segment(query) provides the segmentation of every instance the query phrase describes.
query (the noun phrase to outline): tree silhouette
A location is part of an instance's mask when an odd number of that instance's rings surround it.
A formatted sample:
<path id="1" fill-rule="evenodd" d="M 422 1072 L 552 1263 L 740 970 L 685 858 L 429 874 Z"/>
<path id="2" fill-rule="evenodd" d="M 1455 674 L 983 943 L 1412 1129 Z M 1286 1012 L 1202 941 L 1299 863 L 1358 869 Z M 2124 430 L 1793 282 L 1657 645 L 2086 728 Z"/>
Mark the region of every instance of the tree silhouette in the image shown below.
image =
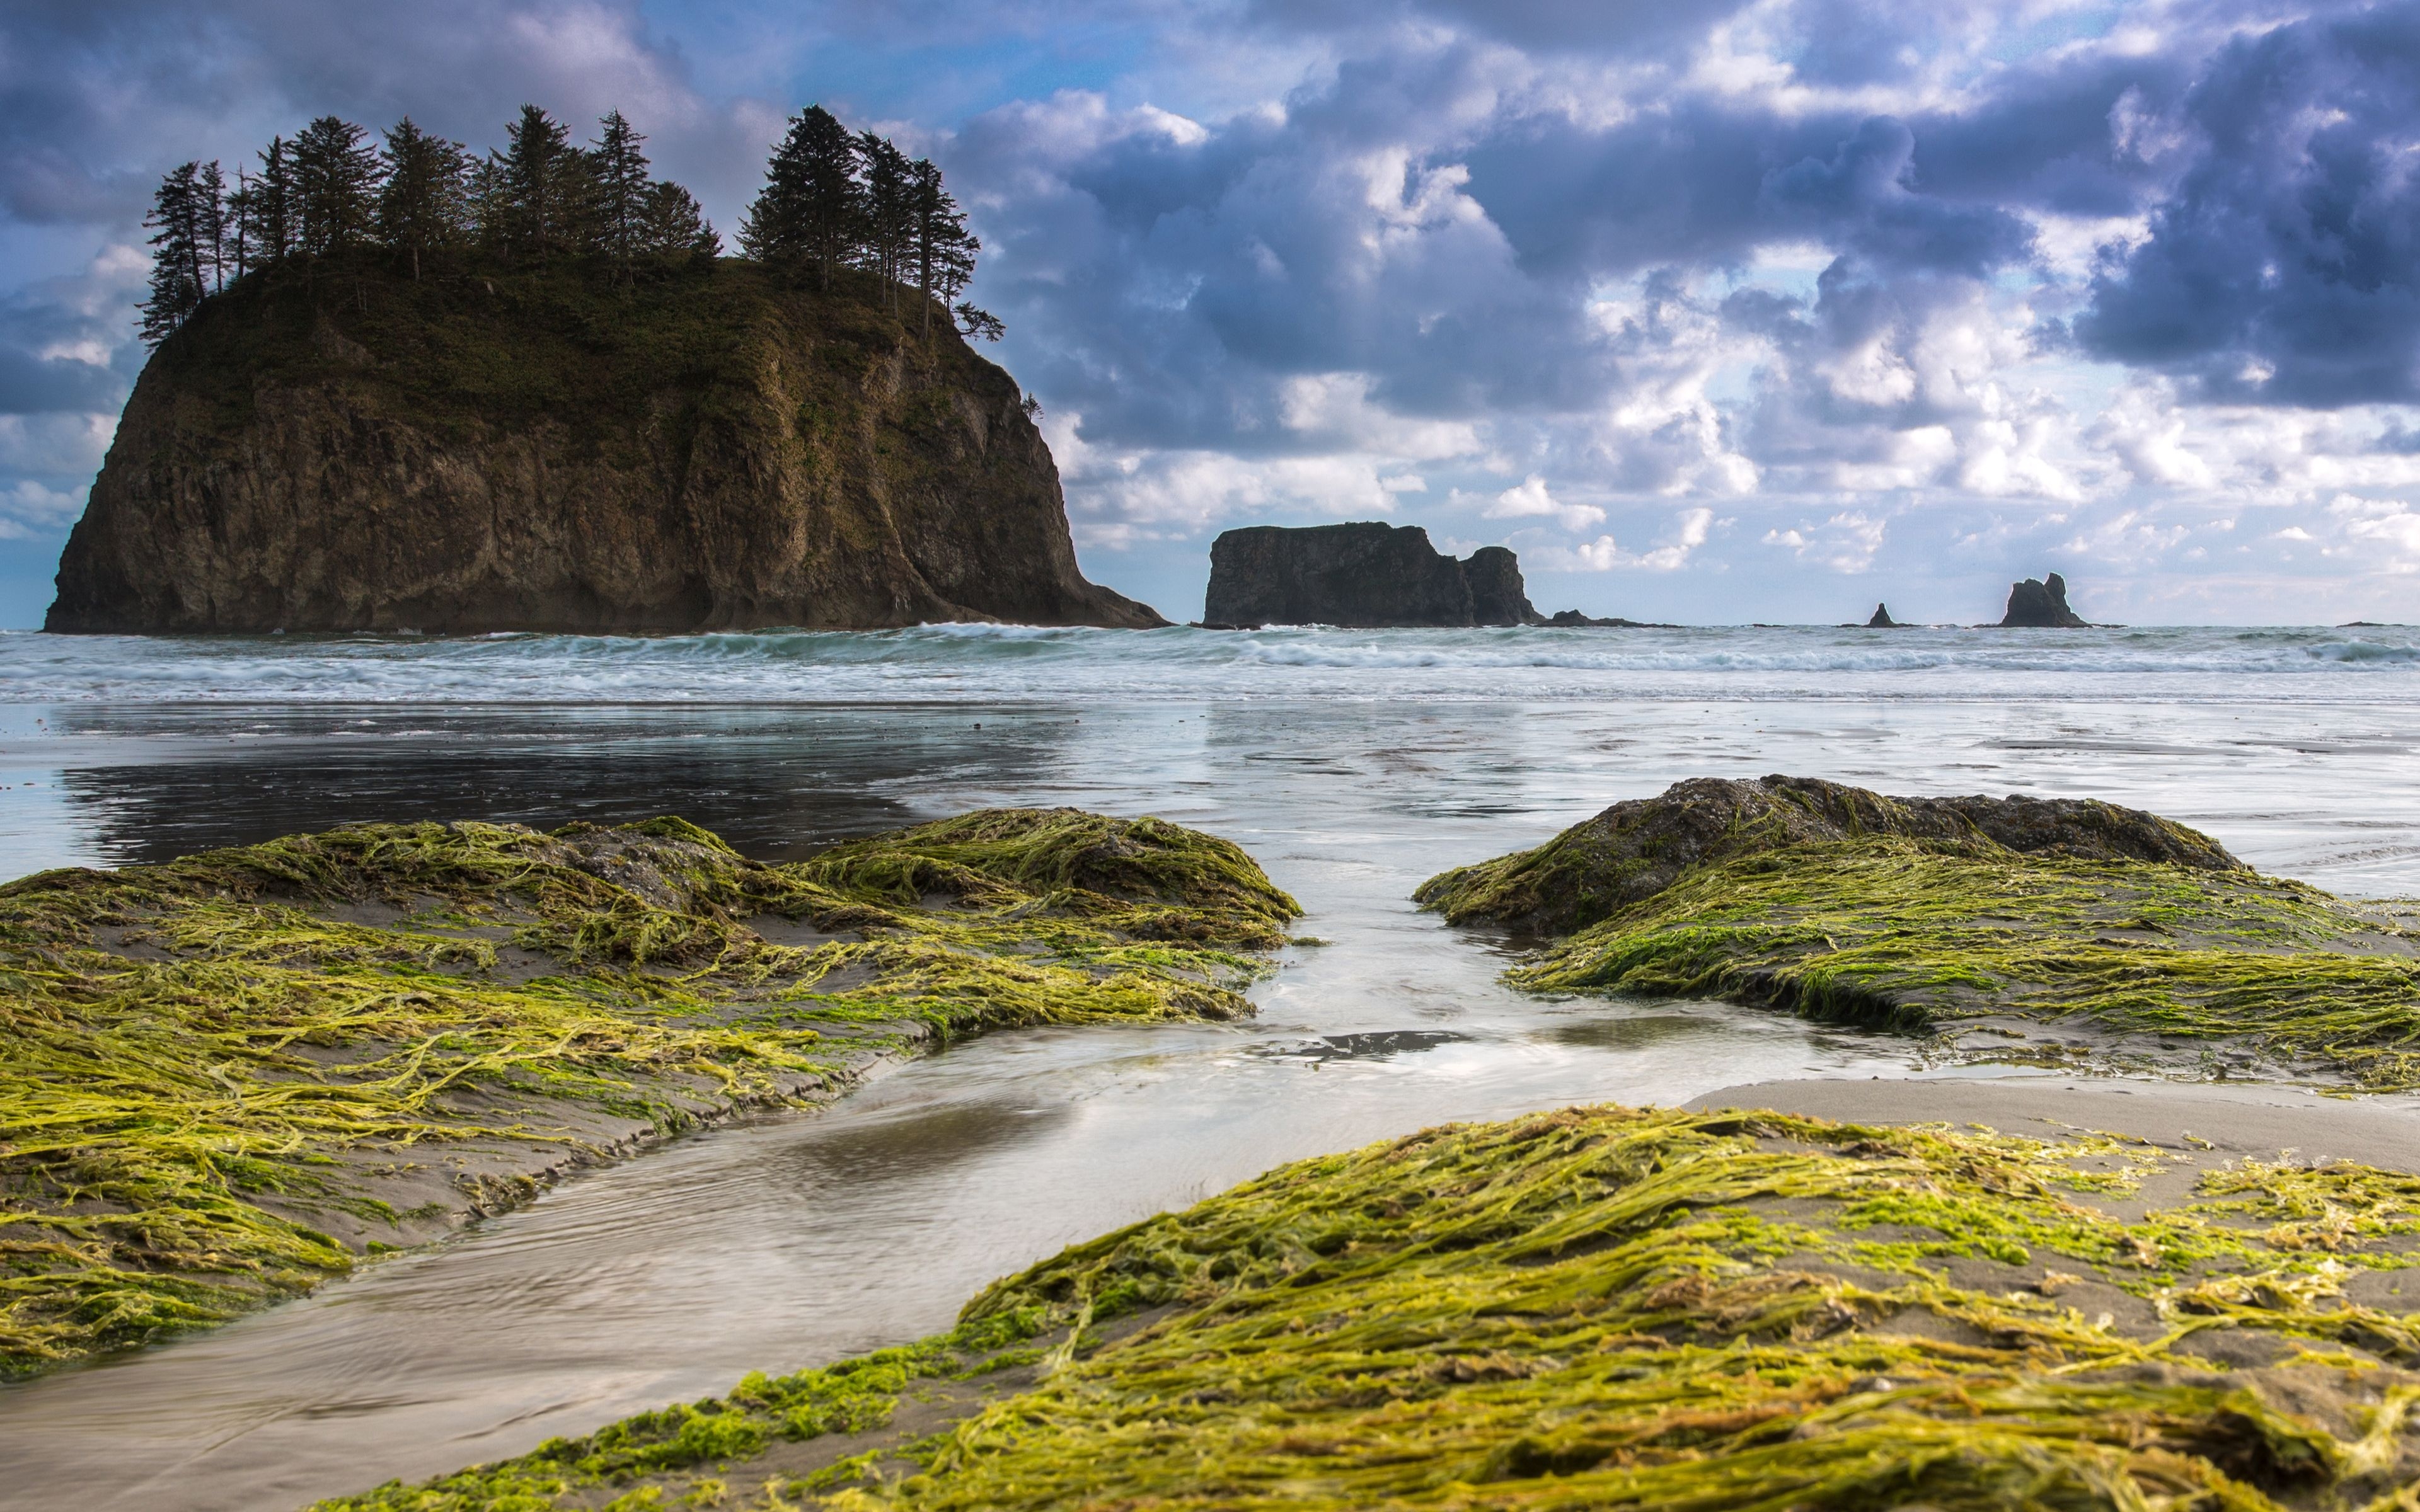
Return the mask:
<path id="1" fill-rule="evenodd" d="M 540 106 L 525 103 L 518 119 L 507 128 L 508 147 L 500 162 L 504 197 L 504 245 L 517 254 L 540 257 L 584 248 L 593 176 L 584 153 L 570 144 L 567 130 Z"/>
<path id="2" fill-rule="evenodd" d="M 214 162 L 207 178 L 199 162 L 186 162 L 164 176 L 144 224 L 156 232 L 149 239 L 154 253 L 147 297 L 142 308 L 140 332 L 147 345 L 155 347 L 194 313 L 212 286 L 206 280 L 206 256 L 214 264 L 215 243 L 206 255 L 203 243 L 219 214 L 215 194 L 207 208 L 203 204 L 206 185 L 216 178 Z"/>
<path id="3" fill-rule="evenodd" d="M 922 300 L 921 330 L 929 331 L 931 310 L 937 298 L 946 310 L 972 278 L 981 243 L 967 228 L 964 214 L 946 189 L 940 170 L 928 160 L 918 160 L 909 168 L 910 261 Z"/>
<path id="4" fill-rule="evenodd" d="M 467 218 L 467 154 L 459 144 L 424 132 L 407 116 L 384 135 L 384 182 L 379 197 L 377 226 L 379 239 L 388 248 L 408 257 L 414 281 L 421 278 L 423 255 L 450 244 L 460 237 Z"/>
<path id="5" fill-rule="evenodd" d="M 651 186 L 648 161 L 640 149 L 645 139 L 614 109 L 600 120 L 600 134 L 591 154 L 596 190 L 596 222 L 600 250 L 626 267 L 644 248 Z"/>
<path id="6" fill-rule="evenodd" d="M 294 172 L 287 143 L 281 137 L 275 137 L 259 155 L 261 172 L 239 184 L 237 209 L 239 236 L 253 265 L 267 266 L 292 255 L 296 249 Z"/>
<path id="7" fill-rule="evenodd" d="M 815 104 L 798 113 L 768 163 L 767 183 L 744 217 L 738 238 L 747 255 L 770 264 L 812 261 L 817 266 L 822 285 L 829 289 L 831 266 L 850 259 L 859 249 L 864 195 L 858 178 L 858 140 L 829 112 Z"/>
<path id="8" fill-rule="evenodd" d="M 721 242 L 693 196 L 681 184 L 659 180 L 649 186 L 641 224 L 640 251 L 656 255 L 684 255 L 712 258 L 720 254 Z"/>
<path id="9" fill-rule="evenodd" d="M 339 254 L 368 242 L 376 227 L 376 199 L 381 166 L 362 128 L 332 115 L 311 121 L 293 143 L 294 195 L 299 250 L 315 257 Z"/>
<path id="10" fill-rule="evenodd" d="M 868 130 L 858 136 L 857 149 L 864 172 L 860 229 L 860 255 L 864 266 L 881 277 L 886 303 L 895 309 L 895 291 L 913 239 L 912 165 L 892 143 Z"/>

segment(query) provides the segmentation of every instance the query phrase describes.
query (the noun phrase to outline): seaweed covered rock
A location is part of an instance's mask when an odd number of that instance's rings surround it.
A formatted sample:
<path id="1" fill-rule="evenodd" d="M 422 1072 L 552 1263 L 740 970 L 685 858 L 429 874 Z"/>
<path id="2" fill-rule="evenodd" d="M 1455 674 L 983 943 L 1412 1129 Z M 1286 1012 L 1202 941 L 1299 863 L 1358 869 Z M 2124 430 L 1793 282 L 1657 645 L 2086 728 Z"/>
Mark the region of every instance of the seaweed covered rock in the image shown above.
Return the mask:
<path id="1" fill-rule="evenodd" d="M 1436 1130 L 1285 1166 L 1207 1201 L 1079 1244 L 975 1298 L 948 1335 L 809 1371 L 746 1377 L 722 1397 L 667 1407 L 498 1464 L 321 1504 L 320 1512 L 462 1512 L 720 1504 L 743 1486 L 765 1505 L 955 1512 L 1097 1508 L 1693 1508 L 1710 1512 L 2211 1508 L 2242 1512 L 2403 1505 L 2420 1471 L 2420 1329 L 2396 1290 L 2420 1247 L 2420 1179 L 2361 1165 L 2218 1161 L 2104 1134 L 2040 1141 L 1980 1131 L 1845 1124 L 1771 1112 L 1588 1108 Z"/>
<path id="2" fill-rule="evenodd" d="M 2025 579 L 2012 585 L 2000 627 L 2069 628 L 2091 627 L 2088 624 L 2068 606 L 2064 579 L 2057 573 L 2051 573 L 2046 579 Z"/>
<path id="3" fill-rule="evenodd" d="M 2020 852 L 2092 859 L 2129 859 L 2210 870 L 2243 870 L 2242 863 L 2208 836 L 2151 814 L 2093 800 L 2004 797 L 1893 797 L 1819 779 L 1771 776 L 1759 779 L 1695 779 L 1675 784 L 1656 797 L 1621 802 L 1534 850 L 1447 872 L 1425 883 L 1415 897 L 1454 922 L 1494 922 L 1523 933 L 1566 934 L 1661 891 L 1692 867 L 1761 852 L 1869 836 L 1893 836 L 1956 847 L 1987 843 Z"/>
<path id="4" fill-rule="evenodd" d="M 947 316 L 897 307 L 880 279 L 845 270 L 827 289 L 738 259 L 645 270 L 634 281 L 580 265 L 473 268 L 417 281 L 365 254 L 256 270 L 211 299 L 150 357 L 62 559 L 47 629 L 70 632 L 498 631 L 678 632 L 770 627 L 860 628 L 950 620 L 1144 627 L 1165 623 L 1151 609 L 1084 579 L 1073 551 L 1057 470 L 1015 379 L 960 341 Z"/>
<path id="5" fill-rule="evenodd" d="M 1826 782 L 1682 782 L 1657 799 L 1618 806 L 1542 847 L 1432 878 L 1418 896 L 1455 919 L 1494 919 L 1559 936 L 1508 979 L 1528 990 L 1722 996 L 1826 1019 L 1930 1035 L 1938 1057 L 2201 1075 L 2288 1074 L 2383 1090 L 2420 1084 L 2420 918 L 2389 905 L 2364 905 L 2249 872 L 2206 836 L 2136 810 L 2067 800 L 1895 799 Z"/>
<path id="6" fill-rule="evenodd" d="M 1543 623 L 1526 596 L 1515 555 L 1504 548 L 1483 548 L 1465 562 L 1437 552 L 1422 528 L 1359 522 L 1306 528 L 1262 526 L 1225 531 L 1215 540 L 1202 623 L 1214 626 L 1251 628 L 1265 625 L 1324 624 L 1348 627 L 1516 625 Z"/>
<path id="7" fill-rule="evenodd" d="M 1014 1026 L 1235 1018 L 1252 1011 L 1240 991 L 1299 909 L 1233 844 L 1173 825 L 1060 810 L 992 810 L 854 841 L 801 864 L 763 866 L 678 818 L 628 825 L 369 825 L 116 871 L 56 870 L 0 887 L 0 1376 L 223 1319 L 344 1272 L 372 1244 L 411 1243 L 528 1197 L 564 1169 L 753 1105 L 810 1103 L 833 1097 L 876 1063 L 967 1034 Z"/>

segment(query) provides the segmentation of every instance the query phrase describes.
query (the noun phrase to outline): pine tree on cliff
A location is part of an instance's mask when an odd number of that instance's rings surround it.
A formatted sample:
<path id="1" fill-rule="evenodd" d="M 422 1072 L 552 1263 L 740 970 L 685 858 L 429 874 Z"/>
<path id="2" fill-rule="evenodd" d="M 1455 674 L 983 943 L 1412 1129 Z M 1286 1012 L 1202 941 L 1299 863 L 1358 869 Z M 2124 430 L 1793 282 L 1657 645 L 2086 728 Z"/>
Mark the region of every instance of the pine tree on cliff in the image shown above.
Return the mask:
<path id="1" fill-rule="evenodd" d="M 456 242 L 466 231 L 468 155 L 459 144 L 424 132 L 408 116 L 384 134 L 384 181 L 378 203 L 378 237 L 389 249 L 407 257 L 415 282 L 420 279 L 422 255 Z"/>
<path id="2" fill-rule="evenodd" d="M 635 131 L 618 110 L 611 110 L 600 121 L 600 133 L 590 155 L 594 167 L 597 233 L 601 251 L 625 268 L 645 248 L 650 189 L 649 162 L 641 150 L 645 138 Z"/>
<path id="3" fill-rule="evenodd" d="M 367 243 L 375 229 L 381 164 L 363 128 L 331 115 L 313 121 L 299 133 L 293 145 L 294 215 L 299 251 L 315 257 L 338 254 Z"/>
<path id="4" fill-rule="evenodd" d="M 220 164 L 215 159 L 199 166 L 194 178 L 195 234 L 195 281 L 206 280 L 209 292 L 221 291 L 228 281 L 227 265 L 231 259 L 230 228 L 225 203 L 225 188 Z"/>
<path id="5" fill-rule="evenodd" d="M 570 144 L 567 130 L 540 106 L 525 103 L 518 119 L 507 128 L 508 147 L 499 164 L 504 197 L 501 241 L 514 253 L 540 257 L 588 249 L 595 175 L 587 155 Z"/>
<path id="6" fill-rule="evenodd" d="M 929 331 L 930 314 L 936 297 L 946 310 L 972 278 L 981 241 L 967 229 L 964 213 L 946 190 L 939 169 L 928 160 L 918 160 L 909 168 L 910 261 L 922 299 L 922 329 Z"/>
<path id="7" fill-rule="evenodd" d="M 850 259 L 860 244 L 864 195 L 858 178 L 859 149 L 856 138 L 829 112 L 814 104 L 798 113 L 768 163 L 766 185 L 744 216 L 738 237 L 745 255 L 769 264 L 814 261 L 828 290 L 832 265 Z"/>
<path id="8" fill-rule="evenodd" d="M 240 239 L 252 266 L 267 266 L 291 255 L 295 250 L 294 210 L 295 197 L 293 164 L 286 140 L 274 136 L 270 146 L 259 154 L 261 172 L 240 184 L 235 209 Z"/>
<path id="9" fill-rule="evenodd" d="M 147 345 L 155 347 L 193 315 L 210 289 L 204 277 L 203 229 L 215 217 L 215 208 L 206 213 L 200 203 L 204 182 L 200 163 L 190 161 L 170 171 L 163 179 L 145 224 L 156 232 L 149 240 L 154 252 L 147 299 L 142 308 L 140 332 Z"/>
<path id="10" fill-rule="evenodd" d="M 641 227 L 640 249 L 649 255 L 715 257 L 721 253 L 720 239 L 692 194 L 678 183 L 659 180 L 649 186 Z"/>
<path id="11" fill-rule="evenodd" d="M 868 130 L 858 137 L 858 152 L 864 168 L 860 250 L 861 263 L 880 278 L 887 306 L 896 309 L 895 296 L 913 240 L 915 226 L 911 163 L 892 142 Z"/>

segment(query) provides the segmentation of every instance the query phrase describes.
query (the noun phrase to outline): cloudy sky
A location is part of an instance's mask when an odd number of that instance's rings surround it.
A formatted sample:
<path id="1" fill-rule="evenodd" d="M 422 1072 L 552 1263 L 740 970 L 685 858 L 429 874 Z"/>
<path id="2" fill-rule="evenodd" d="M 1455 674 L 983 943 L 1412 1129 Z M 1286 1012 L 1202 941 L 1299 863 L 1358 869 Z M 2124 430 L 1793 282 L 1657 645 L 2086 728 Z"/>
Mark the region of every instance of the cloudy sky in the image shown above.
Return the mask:
<path id="1" fill-rule="evenodd" d="M 380 127 L 401 115 L 483 147 L 524 100 L 583 119 L 618 105 L 724 228 L 735 224 L 786 113 L 814 100 L 941 162 L 988 247 L 975 295 L 1010 325 L 995 354 L 1041 399 L 1086 571 L 1181 618 L 1199 614 L 1209 538 L 1229 525 L 1377 518 L 1422 525 L 1447 548 L 1514 547 L 1541 606 L 1694 622 L 1860 620 L 1882 598 L 1902 618 L 1993 618 L 2011 578 L 2062 570 L 2087 616 L 2151 624 L 2420 620 L 2420 5 L 1904 0 L 718 0 L 713 5 L 597 0 L 12 0 L 0 23 L 0 625 L 33 625 L 142 355 L 131 316 L 146 267 L 139 219 L 161 172 L 192 155 L 235 160 L 326 111 Z"/>

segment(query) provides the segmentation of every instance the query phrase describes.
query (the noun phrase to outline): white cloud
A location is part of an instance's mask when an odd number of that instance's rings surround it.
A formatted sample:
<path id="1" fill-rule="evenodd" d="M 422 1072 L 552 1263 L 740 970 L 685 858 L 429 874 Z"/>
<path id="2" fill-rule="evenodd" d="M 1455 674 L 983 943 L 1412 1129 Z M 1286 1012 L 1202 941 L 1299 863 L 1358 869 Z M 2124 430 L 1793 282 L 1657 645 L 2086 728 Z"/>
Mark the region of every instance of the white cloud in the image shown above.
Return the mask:
<path id="1" fill-rule="evenodd" d="M 1869 567 L 1887 536 L 1887 521 L 1856 509 L 1834 513 L 1820 524 L 1804 524 L 1795 528 L 1767 530 L 1761 544 L 1790 548 L 1799 561 L 1816 563 L 1842 573 L 1862 573 Z"/>
<path id="2" fill-rule="evenodd" d="M 1545 570 L 1605 572 L 1620 568 L 1640 569 L 1652 572 L 1672 572 L 1686 564 L 1694 551 L 1707 541 L 1714 517 L 1713 509 L 1701 506 L 1683 510 L 1674 517 L 1674 528 L 1662 544 L 1643 553 L 1631 553 L 1621 548 L 1610 533 L 1575 547 L 1554 546 L 1533 551 L 1526 560 Z"/>
<path id="3" fill-rule="evenodd" d="M 1504 490 L 1481 512 L 1488 519 L 1550 517 L 1568 530 L 1575 532 L 1604 522 L 1607 516 L 1604 509 L 1593 505 L 1560 503 L 1550 495 L 1543 476 L 1531 474 L 1520 485 Z"/>

